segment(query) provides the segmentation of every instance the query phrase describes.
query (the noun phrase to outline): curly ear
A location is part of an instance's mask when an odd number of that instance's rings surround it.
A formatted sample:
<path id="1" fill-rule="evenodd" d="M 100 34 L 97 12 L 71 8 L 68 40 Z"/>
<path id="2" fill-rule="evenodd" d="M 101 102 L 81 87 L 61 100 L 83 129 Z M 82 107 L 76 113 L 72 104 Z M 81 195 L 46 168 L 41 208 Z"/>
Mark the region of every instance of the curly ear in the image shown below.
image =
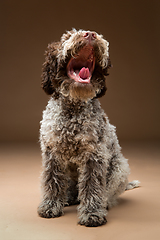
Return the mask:
<path id="1" fill-rule="evenodd" d="M 55 42 L 50 44 L 49 44 L 45 53 L 45 62 L 43 63 L 42 72 L 41 79 L 42 77 L 42 83 L 41 85 L 44 91 L 49 95 L 53 94 L 55 87 L 55 77 L 57 73 L 57 54 L 59 46 L 59 42 Z"/>
<path id="2" fill-rule="evenodd" d="M 110 58 L 109 57 L 107 61 L 108 61 L 107 67 L 103 69 L 103 73 L 106 77 L 107 76 L 109 75 L 108 70 L 112 67 Z"/>
<path id="3" fill-rule="evenodd" d="M 108 62 L 107 67 L 102 70 L 103 74 L 103 78 L 102 76 L 103 81 L 101 83 L 101 89 L 100 93 L 97 94 L 96 98 L 100 98 L 105 95 L 105 94 L 107 90 L 105 79 L 106 78 L 104 77 L 109 75 L 108 71 L 110 67 L 112 67 L 110 59 L 108 57 Z"/>

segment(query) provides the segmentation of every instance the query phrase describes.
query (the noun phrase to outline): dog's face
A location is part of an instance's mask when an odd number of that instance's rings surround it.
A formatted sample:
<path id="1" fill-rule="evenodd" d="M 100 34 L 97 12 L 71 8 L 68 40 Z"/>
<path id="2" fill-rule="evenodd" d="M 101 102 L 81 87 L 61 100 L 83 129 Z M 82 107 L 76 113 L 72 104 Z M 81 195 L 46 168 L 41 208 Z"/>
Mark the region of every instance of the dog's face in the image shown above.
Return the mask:
<path id="1" fill-rule="evenodd" d="M 45 61 L 43 65 L 42 82 L 42 86 L 46 93 L 51 95 L 52 93 L 55 98 L 57 98 L 62 94 L 63 96 L 84 101 L 97 97 L 100 97 L 104 95 L 106 91 L 105 76 L 107 76 L 109 67 L 111 66 L 109 58 L 109 54 L 108 49 L 109 43 L 100 35 L 95 32 L 81 30 L 77 31 L 74 29 L 62 35 L 60 42 L 56 42 L 49 44 L 46 52 L 46 56 Z"/>

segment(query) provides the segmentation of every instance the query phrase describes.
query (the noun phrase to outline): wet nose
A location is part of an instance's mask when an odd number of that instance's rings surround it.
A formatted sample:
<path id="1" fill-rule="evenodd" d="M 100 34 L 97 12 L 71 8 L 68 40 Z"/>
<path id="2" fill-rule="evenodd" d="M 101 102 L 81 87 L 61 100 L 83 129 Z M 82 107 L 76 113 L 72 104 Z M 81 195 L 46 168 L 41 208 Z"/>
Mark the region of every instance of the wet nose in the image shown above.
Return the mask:
<path id="1" fill-rule="evenodd" d="M 85 31 L 84 38 L 90 41 L 95 39 L 96 38 L 96 34 L 93 32 L 87 31 L 86 33 Z"/>

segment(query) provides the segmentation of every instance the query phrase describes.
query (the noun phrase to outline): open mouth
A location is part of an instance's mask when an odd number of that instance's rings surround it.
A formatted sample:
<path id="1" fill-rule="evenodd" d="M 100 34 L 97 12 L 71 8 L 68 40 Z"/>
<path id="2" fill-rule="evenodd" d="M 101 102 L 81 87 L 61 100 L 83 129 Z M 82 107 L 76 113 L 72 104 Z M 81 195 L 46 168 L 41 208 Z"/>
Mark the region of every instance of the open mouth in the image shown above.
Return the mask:
<path id="1" fill-rule="evenodd" d="M 90 83 L 90 80 L 92 76 L 93 70 L 94 72 L 95 62 L 95 58 L 94 54 L 93 47 L 89 45 L 87 45 L 81 49 L 77 55 L 70 59 L 70 60 L 67 66 L 67 73 L 69 77 L 77 82 L 84 83 Z"/>

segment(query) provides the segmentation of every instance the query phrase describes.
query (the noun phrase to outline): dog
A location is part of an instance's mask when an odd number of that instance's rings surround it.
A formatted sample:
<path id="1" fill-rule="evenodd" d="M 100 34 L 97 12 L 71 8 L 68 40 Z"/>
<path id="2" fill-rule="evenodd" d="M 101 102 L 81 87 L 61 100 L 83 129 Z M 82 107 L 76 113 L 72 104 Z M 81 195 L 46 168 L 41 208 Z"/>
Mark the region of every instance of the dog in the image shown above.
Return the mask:
<path id="1" fill-rule="evenodd" d="M 122 155 L 120 146 L 116 134 L 116 130 L 114 126 L 110 124 L 107 116 L 102 109 L 98 99 L 104 95 L 107 89 L 105 81 L 108 71 L 111 66 L 109 55 L 109 44 L 102 36 L 95 32 L 89 31 L 72 29 L 63 34 L 60 41 L 49 44 L 45 53 L 45 60 L 42 70 L 42 89 L 49 95 L 51 95 L 47 106 L 43 113 L 40 130 L 40 142 L 42 154 L 42 175 L 41 179 L 42 197 L 38 210 L 39 216 L 45 218 L 54 218 L 63 215 L 64 206 L 68 205 L 79 204 L 78 211 L 79 224 L 91 227 L 101 226 L 107 222 L 106 218 L 108 209 L 116 204 L 118 196 L 126 190 L 140 186 L 138 180 L 128 183 L 128 176 L 130 171 L 127 159 Z"/>

